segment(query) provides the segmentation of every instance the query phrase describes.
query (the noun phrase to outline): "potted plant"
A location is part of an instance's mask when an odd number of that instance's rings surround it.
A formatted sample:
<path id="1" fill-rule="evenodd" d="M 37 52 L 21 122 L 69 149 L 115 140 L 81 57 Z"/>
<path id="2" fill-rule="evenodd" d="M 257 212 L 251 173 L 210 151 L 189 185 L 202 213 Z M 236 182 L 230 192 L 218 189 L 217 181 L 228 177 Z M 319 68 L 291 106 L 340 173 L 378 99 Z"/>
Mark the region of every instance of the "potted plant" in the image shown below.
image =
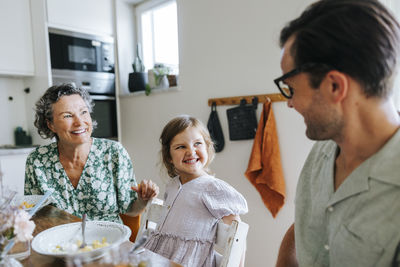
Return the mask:
<path id="1" fill-rule="evenodd" d="M 153 72 L 154 72 L 156 88 L 164 89 L 169 87 L 169 82 L 167 76 L 171 71 L 171 68 L 161 63 L 162 64 L 155 64 L 154 67 Z"/>
<path id="2" fill-rule="evenodd" d="M 164 89 L 169 87 L 169 82 L 167 76 L 171 71 L 171 68 L 168 67 L 163 64 L 155 64 L 153 69 L 148 70 L 148 83 L 146 86 L 146 95 L 150 94 L 152 89 Z"/>
<path id="3" fill-rule="evenodd" d="M 134 62 L 132 65 L 133 69 L 133 73 L 129 73 L 128 87 L 130 91 L 130 92 L 143 91 L 146 89 L 146 85 L 148 82 L 148 77 L 146 71 L 145 73 L 145 68 L 143 63 L 140 57 L 140 44 L 137 44 L 137 48 L 136 55 Z"/>

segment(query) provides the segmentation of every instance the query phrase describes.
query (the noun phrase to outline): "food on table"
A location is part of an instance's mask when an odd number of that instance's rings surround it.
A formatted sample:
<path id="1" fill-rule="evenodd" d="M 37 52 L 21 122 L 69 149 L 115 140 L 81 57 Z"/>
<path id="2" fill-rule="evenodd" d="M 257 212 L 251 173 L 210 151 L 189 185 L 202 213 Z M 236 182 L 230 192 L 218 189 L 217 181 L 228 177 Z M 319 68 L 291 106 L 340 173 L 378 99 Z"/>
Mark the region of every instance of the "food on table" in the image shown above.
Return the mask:
<path id="1" fill-rule="evenodd" d="M 118 264 L 114 267 L 147 267 L 147 262 L 145 261 L 141 261 L 138 265 L 130 263 L 126 264 Z"/>
<path id="2" fill-rule="evenodd" d="M 27 209 L 28 208 L 33 208 L 31 207 L 35 206 L 35 204 L 31 204 L 25 201 L 24 201 L 20 204 L 19 208 L 23 209 L 23 208 Z"/>
<path id="3" fill-rule="evenodd" d="M 110 245 L 107 241 L 105 237 L 103 237 L 101 242 L 98 240 L 94 240 L 91 244 L 87 244 L 84 248 L 79 248 L 83 241 L 79 240 L 72 242 L 70 242 L 63 244 L 56 245 L 54 249 L 51 250 L 51 252 L 59 253 L 63 253 L 63 252 L 67 253 L 80 252 L 84 252 L 93 251 L 93 250 L 108 246 Z"/>

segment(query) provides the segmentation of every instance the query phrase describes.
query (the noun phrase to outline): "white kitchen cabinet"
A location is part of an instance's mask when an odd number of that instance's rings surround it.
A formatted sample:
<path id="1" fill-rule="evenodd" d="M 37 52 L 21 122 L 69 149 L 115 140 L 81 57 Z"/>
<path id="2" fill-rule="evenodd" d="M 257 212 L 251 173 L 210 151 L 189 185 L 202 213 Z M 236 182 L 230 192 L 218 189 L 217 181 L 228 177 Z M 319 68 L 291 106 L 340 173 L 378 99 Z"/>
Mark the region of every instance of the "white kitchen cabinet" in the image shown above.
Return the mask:
<path id="1" fill-rule="evenodd" d="M 3 185 L 17 192 L 17 194 L 23 195 L 24 193 L 25 166 L 26 160 L 29 154 L 34 148 L 27 149 L 10 149 L 8 154 L 4 150 L 0 150 L 1 154 L 0 155 L 0 170 L 3 174 Z"/>
<path id="2" fill-rule="evenodd" d="M 32 40 L 31 19 L 30 10 L 30 0 L 4 0 L 0 2 L 0 34 L 1 38 L 0 49 L 0 75 L 22 75 L 33 76 L 34 74 L 33 45 Z"/>
<path id="3" fill-rule="evenodd" d="M 70 0 L 66 1 L 54 0 L 47 0 L 47 6 L 48 26 L 56 28 L 60 28 L 72 31 L 86 32 L 87 33 L 113 36 L 113 5 L 112 0 Z"/>

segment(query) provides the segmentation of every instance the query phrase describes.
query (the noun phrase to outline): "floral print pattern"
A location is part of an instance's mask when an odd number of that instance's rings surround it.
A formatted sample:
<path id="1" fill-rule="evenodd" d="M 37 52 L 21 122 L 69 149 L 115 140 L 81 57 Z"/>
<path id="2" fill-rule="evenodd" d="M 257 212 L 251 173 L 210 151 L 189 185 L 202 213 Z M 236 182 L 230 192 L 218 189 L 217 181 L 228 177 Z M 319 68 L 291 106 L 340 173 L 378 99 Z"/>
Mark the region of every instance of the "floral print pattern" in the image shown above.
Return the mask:
<path id="1" fill-rule="evenodd" d="M 126 213 L 129 209 L 131 205 L 137 198 L 137 193 L 131 190 L 131 186 L 137 185 L 133 172 L 132 162 L 127 152 L 120 143 L 112 140 L 93 138 L 92 146 L 78 184 L 76 188 L 73 187 L 59 159 L 58 147 L 56 142 L 43 146 L 37 148 L 29 155 L 26 163 L 25 178 L 25 195 L 38 194 L 43 194 L 50 189 L 55 189 L 52 195 L 53 201 L 53 205 L 79 217 L 86 213 L 89 219 L 94 220 L 102 220 L 118 222 L 122 222 L 119 216 L 120 213 Z"/>

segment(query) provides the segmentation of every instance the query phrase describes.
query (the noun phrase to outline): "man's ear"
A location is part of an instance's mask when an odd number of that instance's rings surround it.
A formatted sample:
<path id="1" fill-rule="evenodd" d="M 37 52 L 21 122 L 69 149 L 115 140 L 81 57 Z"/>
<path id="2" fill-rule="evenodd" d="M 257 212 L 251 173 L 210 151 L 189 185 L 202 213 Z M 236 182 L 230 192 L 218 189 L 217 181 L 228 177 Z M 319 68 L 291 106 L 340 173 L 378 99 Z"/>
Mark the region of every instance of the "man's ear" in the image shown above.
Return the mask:
<path id="1" fill-rule="evenodd" d="M 339 102 L 343 101 L 346 97 L 348 93 L 349 87 L 349 83 L 348 76 L 343 73 L 336 70 L 333 70 L 328 72 L 326 76 L 326 80 L 328 83 L 328 92 L 331 98 L 334 102 Z"/>

